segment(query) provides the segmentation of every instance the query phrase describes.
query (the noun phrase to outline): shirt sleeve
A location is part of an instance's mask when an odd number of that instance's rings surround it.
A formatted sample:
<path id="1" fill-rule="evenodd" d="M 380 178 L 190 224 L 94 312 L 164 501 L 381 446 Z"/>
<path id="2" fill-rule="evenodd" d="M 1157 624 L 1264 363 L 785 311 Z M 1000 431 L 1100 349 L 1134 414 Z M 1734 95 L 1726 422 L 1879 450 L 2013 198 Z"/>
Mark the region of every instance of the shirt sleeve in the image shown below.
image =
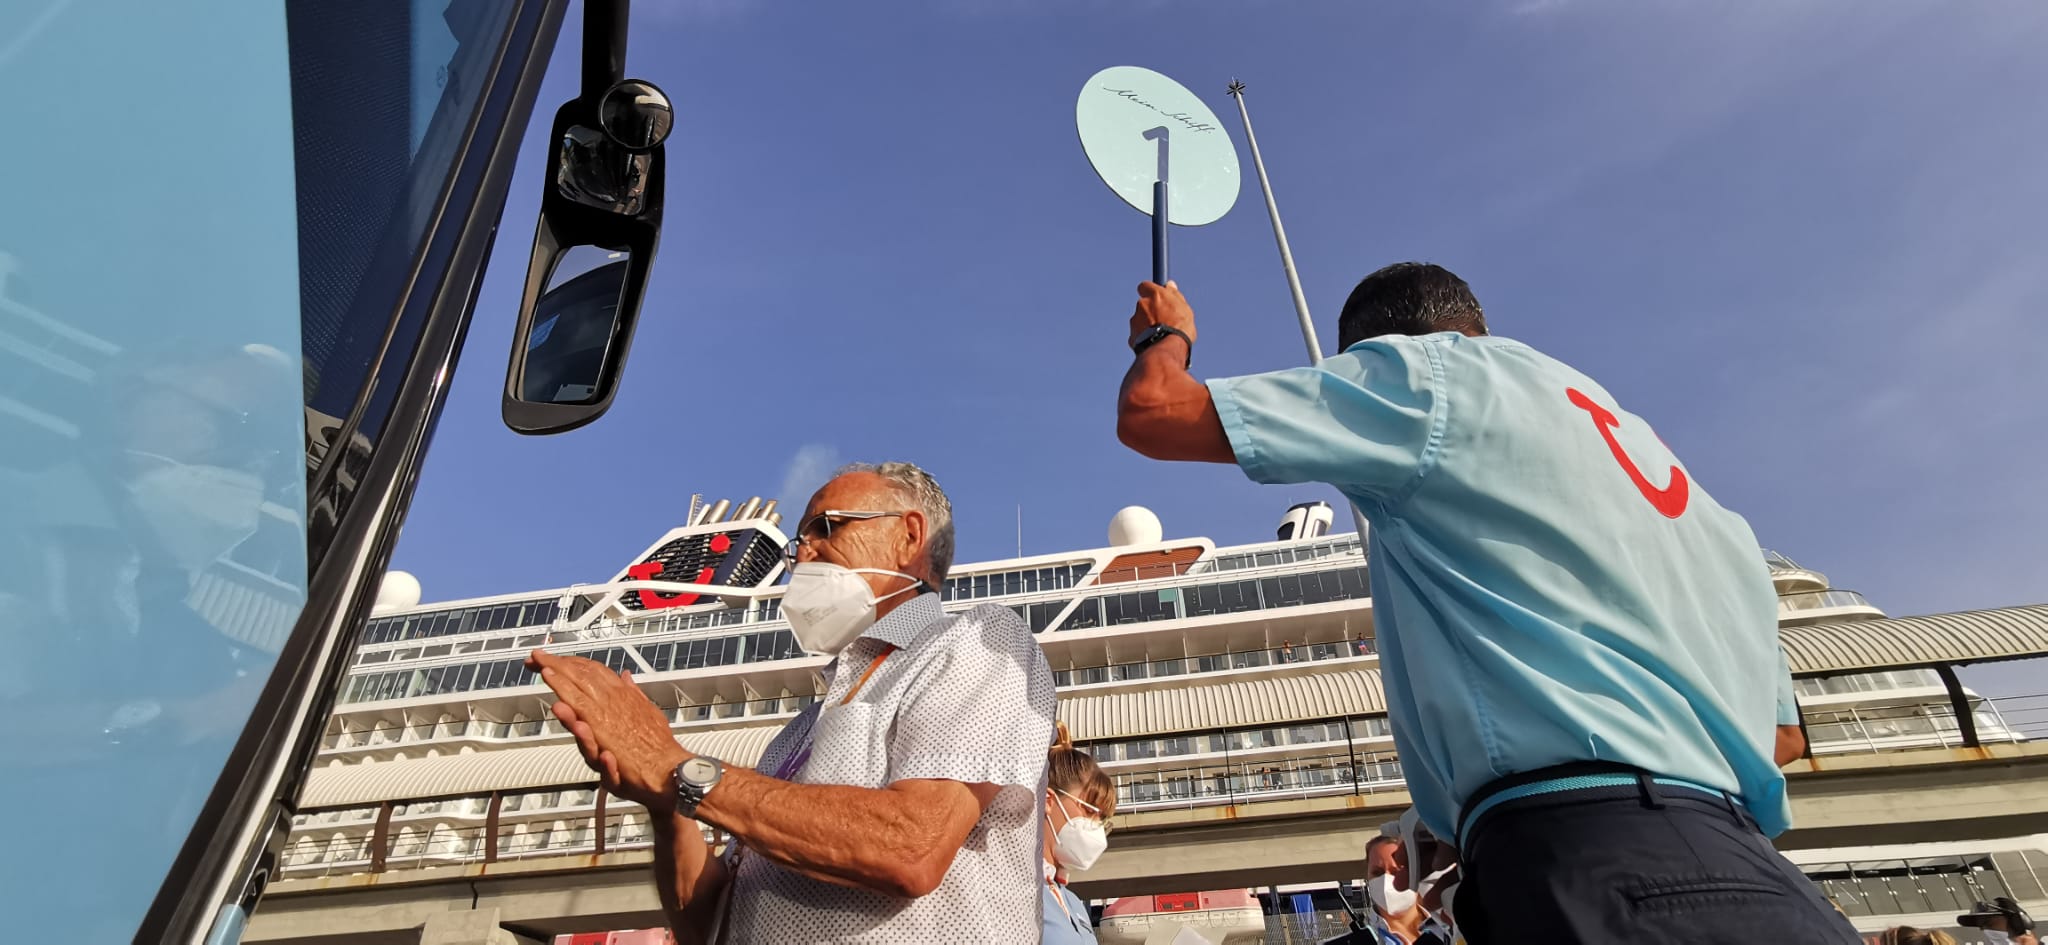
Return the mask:
<path id="1" fill-rule="evenodd" d="M 1777 647 L 1779 663 L 1776 700 L 1777 726 L 1792 726 L 1801 724 L 1800 711 L 1797 704 L 1793 680 L 1790 674 L 1789 664 L 1781 646 Z"/>
<path id="2" fill-rule="evenodd" d="M 1251 480 L 1267 484 L 1320 482 L 1382 496 L 1393 494 L 1425 472 L 1441 432 L 1441 363 L 1430 343 L 1411 338 L 1390 338 L 1366 342 L 1323 361 L 1320 365 L 1206 382 L 1238 464 Z"/>
<path id="3" fill-rule="evenodd" d="M 1050 673 L 1028 630 L 1008 608 L 981 607 L 960 616 L 953 627 L 924 645 L 944 646 L 947 650 L 924 666 L 899 707 L 888 749 L 890 780 L 938 779 L 1036 789 L 1043 782 L 1056 702 Z"/>

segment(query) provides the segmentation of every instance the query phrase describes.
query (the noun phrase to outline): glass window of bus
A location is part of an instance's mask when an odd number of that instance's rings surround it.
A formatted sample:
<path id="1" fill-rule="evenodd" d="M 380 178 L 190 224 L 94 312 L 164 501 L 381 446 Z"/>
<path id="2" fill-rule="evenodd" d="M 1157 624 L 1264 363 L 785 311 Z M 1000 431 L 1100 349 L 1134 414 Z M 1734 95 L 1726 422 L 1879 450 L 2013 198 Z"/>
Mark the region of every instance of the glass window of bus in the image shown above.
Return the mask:
<path id="1" fill-rule="evenodd" d="M 420 326 L 417 311 L 395 311 L 420 257 L 420 243 L 479 109 L 479 97 L 520 5 L 450 0 L 389 4 L 135 4 L 110 17 L 62 0 L 0 5 L 0 126 L 14 130 L 0 176 L 0 526 L 0 713 L 0 750 L 8 760 L 0 807 L 19 812 L 0 851 L 10 938 L 25 941 L 127 941 L 158 891 L 303 606 L 309 571 L 307 481 L 336 427 L 357 413 L 356 460 L 375 444 Z"/>

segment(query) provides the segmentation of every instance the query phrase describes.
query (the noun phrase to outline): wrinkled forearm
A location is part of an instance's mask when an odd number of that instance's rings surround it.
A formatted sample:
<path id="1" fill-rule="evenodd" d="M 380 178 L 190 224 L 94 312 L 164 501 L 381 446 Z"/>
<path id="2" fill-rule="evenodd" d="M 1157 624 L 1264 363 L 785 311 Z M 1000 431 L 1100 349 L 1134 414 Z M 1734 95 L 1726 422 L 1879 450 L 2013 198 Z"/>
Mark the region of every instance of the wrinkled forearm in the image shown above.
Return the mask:
<path id="1" fill-rule="evenodd" d="M 818 880 L 904 898 L 915 898 L 932 891 L 950 866 L 960 843 L 981 813 L 965 787 L 949 782 L 927 782 L 915 792 L 836 785 L 800 785 L 751 772 L 731 770 L 697 810 L 699 818 L 738 837 L 751 855 L 759 854 L 789 869 Z"/>

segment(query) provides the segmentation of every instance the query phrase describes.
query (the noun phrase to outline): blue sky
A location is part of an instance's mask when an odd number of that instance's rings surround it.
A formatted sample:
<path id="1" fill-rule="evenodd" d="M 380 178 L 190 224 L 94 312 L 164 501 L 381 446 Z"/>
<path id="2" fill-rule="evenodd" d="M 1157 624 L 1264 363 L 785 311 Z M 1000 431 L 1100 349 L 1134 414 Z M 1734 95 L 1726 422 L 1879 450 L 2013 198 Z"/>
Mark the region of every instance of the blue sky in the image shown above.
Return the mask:
<path id="1" fill-rule="evenodd" d="M 538 195 L 546 116 L 574 91 L 575 11 L 542 91 L 463 359 L 397 557 L 433 601 L 604 579 L 683 515 L 689 494 L 798 502 L 836 460 L 911 459 L 933 471 L 955 502 L 962 562 L 1014 555 L 1020 506 L 1026 554 L 1099 546 L 1116 508 L 1149 505 L 1172 536 L 1206 535 L 1228 544 L 1268 538 L 1287 505 L 1334 490 L 1255 486 L 1232 468 L 1152 464 L 1115 442 L 1113 411 L 1134 287 L 1148 272 L 1146 222 L 1095 179 L 1075 139 L 1073 102 L 1085 78 L 1109 64 L 1147 65 L 1195 88 L 1243 139 L 1223 87 L 1242 77 L 1324 346 L 1349 286 L 1380 264 L 1414 257 L 1446 264 L 1473 283 L 1495 328 L 1582 368 L 1655 426 L 1704 488 L 1750 520 L 1762 540 L 1899 615 L 2048 601 L 2048 506 L 2039 485 L 2048 457 L 2048 319 L 2048 159 L 2038 91 L 2048 85 L 2048 4 L 1749 0 L 1691 4 L 1613 0 L 1476 0 L 1470 3 L 1003 0 L 906 0 L 891 7 L 749 0 L 638 2 L 628 71 L 664 86 L 678 102 L 664 237 L 620 401 L 596 426 L 553 438 L 518 438 L 499 423 L 497 401 Z M 1173 273 L 1197 309 L 1201 377 L 1295 366 L 1304 355 L 1247 157 L 1246 190 L 1218 224 L 1175 232 Z"/>

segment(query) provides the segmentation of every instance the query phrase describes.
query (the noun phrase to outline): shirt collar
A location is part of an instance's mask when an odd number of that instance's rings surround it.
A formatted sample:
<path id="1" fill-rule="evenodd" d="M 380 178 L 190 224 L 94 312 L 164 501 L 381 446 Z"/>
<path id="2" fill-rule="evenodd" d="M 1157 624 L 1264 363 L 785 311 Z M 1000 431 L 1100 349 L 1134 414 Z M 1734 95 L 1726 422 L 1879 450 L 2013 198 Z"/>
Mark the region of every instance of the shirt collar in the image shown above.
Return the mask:
<path id="1" fill-rule="evenodd" d="M 945 618 L 939 595 L 933 592 L 924 592 L 903 603 L 867 629 L 861 636 L 875 639 L 899 648 L 908 648 L 934 623 Z"/>

